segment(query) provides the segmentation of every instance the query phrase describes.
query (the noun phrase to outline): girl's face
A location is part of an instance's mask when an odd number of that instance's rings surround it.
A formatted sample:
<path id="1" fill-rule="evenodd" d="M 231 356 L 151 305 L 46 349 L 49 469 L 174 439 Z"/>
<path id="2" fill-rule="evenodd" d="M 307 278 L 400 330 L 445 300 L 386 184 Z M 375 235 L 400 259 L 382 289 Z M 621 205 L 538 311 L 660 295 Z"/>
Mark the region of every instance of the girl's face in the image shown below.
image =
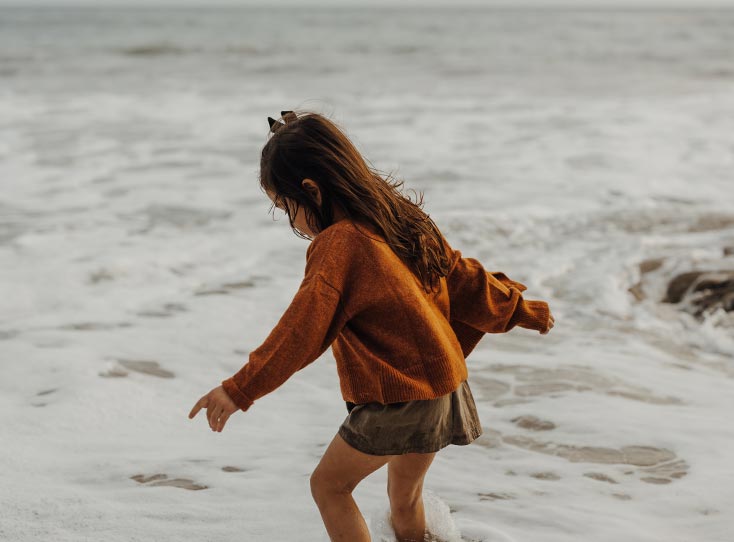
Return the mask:
<path id="1" fill-rule="evenodd" d="M 298 230 L 311 237 L 315 237 L 316 233 L 311 231 L 306 220 L 305 215 L 305 210 L 303 206 L 299 206 L 297 213 L 293 220 L 294 225 Z M 271 192 L 267 191 L 266 192 L 268 196 L 278 209 L 285 210 L 280 204 L 275 201 L 274 195 Z"/>

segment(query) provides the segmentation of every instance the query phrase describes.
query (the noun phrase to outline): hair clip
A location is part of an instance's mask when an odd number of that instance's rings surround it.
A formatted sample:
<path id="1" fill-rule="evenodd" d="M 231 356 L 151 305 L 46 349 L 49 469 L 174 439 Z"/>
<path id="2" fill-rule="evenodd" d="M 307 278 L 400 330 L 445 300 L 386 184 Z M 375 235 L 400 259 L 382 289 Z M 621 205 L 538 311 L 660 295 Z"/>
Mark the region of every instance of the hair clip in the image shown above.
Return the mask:
<path id="1" fill-rule="evenodd" d="M 292 111 L 281 111 L 281 116 L 287 124 L 288 123 L 294 121 L 298 119 L 297 115 Z"/>
<path id="2" fill-rule="evenodd" d="M 298 119 L 297 115 L 292 111 L 281 111 L 281 117 L 284 119 L 285 123 L 268 116 L 268 120 L 270 127 L 270 132 L 275 133 L 287 123 L 293 122 Z"/>
<path id="3" fill-rule="evenodd" d="M 272 118 L 272 117 L 268 116 L 268 120 L 270 127 L 270 132 L 272 133 L 276 133 L 279 129 L 285 125 L 285 124 Z"/>

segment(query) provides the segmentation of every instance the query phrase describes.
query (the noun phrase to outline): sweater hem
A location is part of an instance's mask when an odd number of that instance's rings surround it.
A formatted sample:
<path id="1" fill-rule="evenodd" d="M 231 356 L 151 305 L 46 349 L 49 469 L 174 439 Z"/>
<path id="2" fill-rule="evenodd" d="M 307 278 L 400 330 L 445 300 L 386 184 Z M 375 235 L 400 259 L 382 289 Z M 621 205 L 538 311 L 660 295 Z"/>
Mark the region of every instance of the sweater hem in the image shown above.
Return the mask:
<path id="1" fill-rule="evenodd" d="M 349 381 L 350 389 L 342 389 L 342 400 L 354 403 L 376 402 L 384 404 L 407 401 L 434 399 L 453 391 L 468 377 L 468 371 L 463 354 L 459 362 L 448 356 L 441 356 L 429 359 L 404 369 L 401 373 L 399 369 L 381 376 L 378 387 L 368 391 L 355 392 L 354 387 L 359 387 L 361 383 Z M 410 384 L 414 381 L 415 385 Z"/>

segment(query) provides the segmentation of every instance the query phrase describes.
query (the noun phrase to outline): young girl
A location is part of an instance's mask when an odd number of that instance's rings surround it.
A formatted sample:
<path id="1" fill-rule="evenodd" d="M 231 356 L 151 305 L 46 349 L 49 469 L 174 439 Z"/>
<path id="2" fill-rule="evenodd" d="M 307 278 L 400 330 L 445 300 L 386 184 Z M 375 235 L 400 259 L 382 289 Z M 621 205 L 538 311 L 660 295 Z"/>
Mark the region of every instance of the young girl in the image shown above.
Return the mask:
<path id="1" fill-rule="evenodd" d="M 397 191 L 402 184 L 380 176 L 364 159 L 342 131 L 331 121 L 318 113 L 283 111 L 280 120 L 269 118 L 271 136 L 261 152 L 260 186 L 275 205 L 287 213 L 291 227 L 298 236 L 313 240 L 307 249 L 304 277 L 292 301 L 262 345 L 252 351 L 241 370 L 198 400 L 188 416 L 192 418 L 204 407 L 211 430 L 221 432 L 232 412 L 248 410 L 256 400 L 282 385 L 290 376 L 313 362 L 331 345 L 348 414 L 310 478 L 311 490 L 331 541 L 369 542 L 368 528 L 351 494 L 361 480 L 387 463 L 391 523 L 399 541 L 423 541 L 426 534 L 422 492 L 424 477 L 437 451 L 450 444 L 467 445 L 483 433 L 467 378 L 466 358 L 485 333 L 504 333 L 517 326 L 547 333 L 555 322 L 545 301 L 524 299 L 521 293 L 527 287 L 502 273 L 486 271 L 477 259 L 462 257 L 460 250 L 454 251 L 422 207 Z"/>

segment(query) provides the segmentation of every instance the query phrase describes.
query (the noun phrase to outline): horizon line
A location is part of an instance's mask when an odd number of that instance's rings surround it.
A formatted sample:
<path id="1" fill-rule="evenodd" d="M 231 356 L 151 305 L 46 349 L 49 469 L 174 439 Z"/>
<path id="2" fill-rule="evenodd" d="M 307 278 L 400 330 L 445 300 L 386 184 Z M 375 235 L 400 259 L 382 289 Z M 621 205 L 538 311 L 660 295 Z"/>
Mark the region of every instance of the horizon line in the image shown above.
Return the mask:
<path id="1" fill-rule="evenodd" d="M 26 9 L 31 8 L 89 8 L 98 9 L 121 8 L 152 8 L 215 9 L 219 8 L 270 9 L 305 9 L 324 8 L 366 10 L 377 9 L 444 9 L 515 10 L 519 11 L 531 9 L 552 10 L 594 11 L 599 10 L 617 11 L 630 10 L 689 10 L 728 9 L 734 8 L 734 2 L 687 0 L 667 2 L 623 0 L 605 0 L 594 5 L 578 3 L 556 3 L 550 4 L 543 2 L 524 1 L 509 3 L 447 3 L 413 2 L 397 6 L 394 2 L 374 2 L 368 5 L 322 2 L 314 4 L 296 3 L 292 4 L 267 2 L 245 3 L 235 1 L 212 3 L 197 3 L 189 1 L 179 1 L 155 0 L 138 3 L 134 2 L 115 1 L 105 4 L 93 0 L 55 3 L 26 1 L 21 4 L 15 3 L 4 3 L 0 0 L 0 8 Z"/>

